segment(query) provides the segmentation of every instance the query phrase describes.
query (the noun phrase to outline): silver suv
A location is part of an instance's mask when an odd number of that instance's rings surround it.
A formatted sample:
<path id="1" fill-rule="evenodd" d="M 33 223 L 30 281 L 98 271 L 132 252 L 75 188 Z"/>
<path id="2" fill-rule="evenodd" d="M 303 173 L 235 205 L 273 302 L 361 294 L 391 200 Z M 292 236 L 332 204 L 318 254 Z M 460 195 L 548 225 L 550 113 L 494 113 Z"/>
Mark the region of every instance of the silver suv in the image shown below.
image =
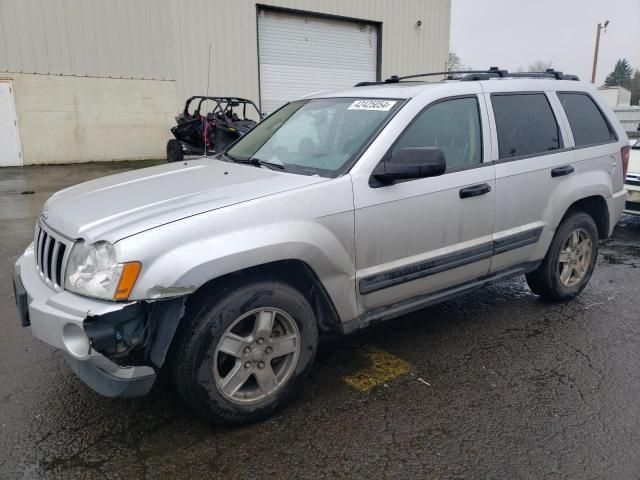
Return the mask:
<path id="1" fill-rule="evenodd" d="M 56 193 L 46 203 L 36 227 L 34 241 L 16 262 L 14 282 L 22 322 L 37 338 L 62 350 L 71 369 L 94 390 L 106 396 L 146 395 L 163 367 L 170 373 L 179 392 L 195 412 L 216 423 L 241 424 L 265 418 L 286 402 L 312 365 L 321 331 L 347 333 L 524 273 L 533 293 L 558 302 L 573 298 L 586 287 L 595 266 L 599 240 L 610 236 L 625 204 L 623 181 L 630 148 L 624 130 L 591 86 L 556 72 L 521 77 L 499 69 L 426 84 L 397 78 L 338 91 L 320 93 L 286 104 L 219 156 L 157 166 L 90 181 Z"/>

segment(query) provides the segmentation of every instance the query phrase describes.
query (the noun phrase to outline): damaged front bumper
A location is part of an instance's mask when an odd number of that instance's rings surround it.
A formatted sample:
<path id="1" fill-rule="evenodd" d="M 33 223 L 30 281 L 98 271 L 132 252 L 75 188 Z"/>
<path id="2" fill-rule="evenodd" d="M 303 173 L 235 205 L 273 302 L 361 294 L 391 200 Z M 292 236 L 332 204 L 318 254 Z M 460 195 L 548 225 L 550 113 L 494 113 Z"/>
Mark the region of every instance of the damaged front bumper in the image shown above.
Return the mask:
<path id="1" fill-rule="evenodd" d="M 14 285 L 17 304 L 23 326 L 30 326 L 34 336 L 46 343 L 63 351 L 65 359 L 71 368 L 87 385 L 100 394 L 110 397 L 132 397 L 145 395 L 152 388 L 158 371 L 163 363 L 183 310 L 185 297 L 151 303 L 143 302 L 131 302 L 119 303 L 88 298 L 65 291 L 54 291 L 42 279 L 36 269 L 33 247 L 29 247 L 15 264 Z M 128 345 L 133 352 L 131 356 L 119 354 L 118 350 L 122 350 L 123 325 L 143 325 L 142 337 L 135 339 L 139 343 Z M 136 358 L 138 363 L 132 365 L 131 358 Z M 124 329 L 124 334 L 131 333 Z"/>

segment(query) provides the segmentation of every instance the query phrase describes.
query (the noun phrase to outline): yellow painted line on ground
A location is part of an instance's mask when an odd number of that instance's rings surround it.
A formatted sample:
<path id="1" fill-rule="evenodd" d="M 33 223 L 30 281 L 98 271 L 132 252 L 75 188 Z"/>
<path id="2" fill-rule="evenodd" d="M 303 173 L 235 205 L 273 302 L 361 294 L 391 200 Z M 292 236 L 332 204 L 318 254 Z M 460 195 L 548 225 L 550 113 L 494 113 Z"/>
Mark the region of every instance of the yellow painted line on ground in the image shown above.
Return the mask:
<path id="1" fill-rule="evenodd" d="M 397 377 L 407 374 L 411 369 L 411 365 L 405 361 L 386 351 L 373 347 L 369 347 L 364 351 L 370 362 L 369 366 L 342 378 L 345 382 L 354 388 L 362 392 L 368 391 L 374 387 L 381 385 Z"/>

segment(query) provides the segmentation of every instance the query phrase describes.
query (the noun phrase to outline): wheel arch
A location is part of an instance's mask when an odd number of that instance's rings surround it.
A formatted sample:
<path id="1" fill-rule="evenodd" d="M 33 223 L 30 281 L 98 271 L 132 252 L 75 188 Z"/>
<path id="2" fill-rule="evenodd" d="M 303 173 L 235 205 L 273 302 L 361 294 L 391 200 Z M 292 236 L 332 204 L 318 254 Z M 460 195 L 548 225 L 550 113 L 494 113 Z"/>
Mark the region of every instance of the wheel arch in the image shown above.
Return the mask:
<path id="1" fill-rule="evenodd" d="M 317 274 L 310 265 L 300 259 L 284 259 L 244 268 L 213 278 L 202 285 L 193 293 L 187 301 L 187 312 L 192 304 L 198 303 L 202 296 L 208 296 L 232 288 L 238 284 L 260 279 L 276 279 L 286 283 L 300 292 L 310 303 L 317 321 L 319 330 L 325 332 L 334 332 L 341 321 L 332 299 Z"/>
<path id="2" fill-rule="evenodd" d="M 609 233 L 610 221 L 609 212 L 605 198 L 600 195 L 594 195 L 574 201 L 569 207 L 562 218 L 560 222 L 561 223 L 570 215 L 576 212 L 584 212 L 592 217 L 596 225 L 600 239 L 604 239 L 608 237 Z"/>

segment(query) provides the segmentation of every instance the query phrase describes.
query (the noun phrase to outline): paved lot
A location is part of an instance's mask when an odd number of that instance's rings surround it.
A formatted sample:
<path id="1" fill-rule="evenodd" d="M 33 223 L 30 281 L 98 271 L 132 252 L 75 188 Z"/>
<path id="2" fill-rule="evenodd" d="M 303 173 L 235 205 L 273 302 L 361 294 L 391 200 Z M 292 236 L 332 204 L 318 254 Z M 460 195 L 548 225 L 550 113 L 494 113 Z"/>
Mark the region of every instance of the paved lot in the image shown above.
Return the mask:
<path id="1" fill-rule="evenodd" d="M 492 287 L 345 338 L 324 338 L 315 367 L 292 406 L 268 421 L 246 428 L 231 430 L 208 426 L 192 416 L 171 387 L 161 388 L 150 397 L 132 400 L 104 399 L 91 391 L 72 375 L 58 352 L 38 341 L 18 325 L 11 288 L 12 263 L 29 242 L 36 217 L 44 201 L 54 191 L 86 179 L 132 168 L 134 164 L 111 164 L 0 169 L 0 474 L 0 478 L 146 478 L 309 478 L 636 478 L 640 469 L 640 219 L 624 217 L 611 240 L 602 246 L 599 264 L 589 287 L 578 300 L 562 305 L 543 303 L 530 293 L 522 280 Z"/>

